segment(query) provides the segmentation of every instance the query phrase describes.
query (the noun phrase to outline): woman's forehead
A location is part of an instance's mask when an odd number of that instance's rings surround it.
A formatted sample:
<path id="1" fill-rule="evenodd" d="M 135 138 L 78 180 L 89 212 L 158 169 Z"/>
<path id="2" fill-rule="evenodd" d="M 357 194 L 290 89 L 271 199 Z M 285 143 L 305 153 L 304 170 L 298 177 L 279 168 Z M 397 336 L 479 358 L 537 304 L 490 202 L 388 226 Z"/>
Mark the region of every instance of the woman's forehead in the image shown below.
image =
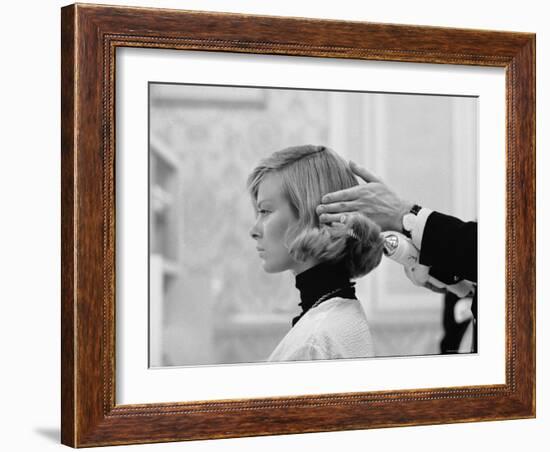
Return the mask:
<path id="1" fill-rule="evenodd" d="M 276 173 L 270 173 L 265 175 L 259 185 L 258 188 L 257 204 L 267 201 L 279 202 L 284 200 L 282 185 L 282 179 L 280 175 Z"/>

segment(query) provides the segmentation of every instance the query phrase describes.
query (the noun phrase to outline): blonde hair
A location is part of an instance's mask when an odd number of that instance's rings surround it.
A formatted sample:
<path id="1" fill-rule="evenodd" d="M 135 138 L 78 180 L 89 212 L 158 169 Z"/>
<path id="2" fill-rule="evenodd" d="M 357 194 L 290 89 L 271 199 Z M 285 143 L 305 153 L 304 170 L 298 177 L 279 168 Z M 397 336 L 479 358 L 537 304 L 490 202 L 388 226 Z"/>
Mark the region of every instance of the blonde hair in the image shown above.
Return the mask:
<path id="1" fill-rule="evenodd" d="M 347 268 L 351 277 L 356 278 L 367 274 L 379 264 L 382 256 L 383 244 L 379 226 L 362 214 L 349 215 L 345 225 L 339 224 L 330 225 L 320 224 L 315 208 L 321 203 L 322 197 L 326 194 L 359 185 L 348 164 L 332 150 L 324 146 L 305 145 L 284 148 L 261 161 L 248 177 L 247 186 L 252 199 L 256 202 L 260 183 L 267 174 L 276 173 L 281 176 L 283 193 L 289 201 L 291 208 L 298 220 L 296 225 L 287 231 L 285 242 L 291 256 L 300 262 L 312 258 L 322 261 L 342 262 Z"/>

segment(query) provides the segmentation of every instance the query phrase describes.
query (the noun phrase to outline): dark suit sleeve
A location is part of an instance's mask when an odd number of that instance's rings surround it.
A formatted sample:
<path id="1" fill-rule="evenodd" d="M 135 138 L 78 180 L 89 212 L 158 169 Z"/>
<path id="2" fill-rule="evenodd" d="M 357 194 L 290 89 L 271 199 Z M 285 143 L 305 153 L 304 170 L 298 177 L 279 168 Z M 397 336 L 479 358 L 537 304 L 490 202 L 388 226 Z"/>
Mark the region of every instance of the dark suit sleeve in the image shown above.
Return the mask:
<path id="1" fill-rule="evenodd" d="M 431 266 L 430 275 L 447 284 L 452 284 L 462 279 L 466 279 L 473 282 L 477 282 L 477 222 L 464 222 L 454 217 L 442 214 L 438 212 L 432 212 L 428 218 L 423 233 L 419 260 L 422 265 Z"/>

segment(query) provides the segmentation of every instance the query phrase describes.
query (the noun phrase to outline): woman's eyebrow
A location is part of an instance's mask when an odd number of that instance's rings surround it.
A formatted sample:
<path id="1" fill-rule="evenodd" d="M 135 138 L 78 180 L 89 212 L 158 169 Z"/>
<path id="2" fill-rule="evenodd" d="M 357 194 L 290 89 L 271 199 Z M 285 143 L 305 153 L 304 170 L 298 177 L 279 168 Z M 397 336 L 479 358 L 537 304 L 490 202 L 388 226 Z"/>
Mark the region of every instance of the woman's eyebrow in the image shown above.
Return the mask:
<path id="1" fill-rule="evenodd" d="M 262 204 L 267 203 L 272 201 L 272 199 L 268 198 L 264 199 L 260 200 L 262 201 L 257 202 L 257 207 L 260 208 Z"/>

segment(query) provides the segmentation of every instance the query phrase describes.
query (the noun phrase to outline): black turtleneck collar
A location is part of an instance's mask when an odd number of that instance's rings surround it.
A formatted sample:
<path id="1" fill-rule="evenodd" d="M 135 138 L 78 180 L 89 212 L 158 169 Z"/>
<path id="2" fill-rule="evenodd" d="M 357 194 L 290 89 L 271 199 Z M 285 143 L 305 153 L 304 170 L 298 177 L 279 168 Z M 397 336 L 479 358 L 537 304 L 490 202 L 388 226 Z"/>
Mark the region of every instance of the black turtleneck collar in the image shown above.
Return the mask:
<path id="1" fill-rule="evenodd" d="M 292 323 L 293 327 L 303 315 L 321 298 L 334 291 L 337 291 L 327 299 L 337 296 L 345 298 L 356 299 L 355 294 L 354 283 L 351 283 L 349 273 L 345 266 L 340 263 L 335 263 L 323 262 L 297 275 L 296 276 L 296 287 L 300 292 L 301 301 L 299 304 L 302 309 L 301 314 L 293 319 Z"/>

